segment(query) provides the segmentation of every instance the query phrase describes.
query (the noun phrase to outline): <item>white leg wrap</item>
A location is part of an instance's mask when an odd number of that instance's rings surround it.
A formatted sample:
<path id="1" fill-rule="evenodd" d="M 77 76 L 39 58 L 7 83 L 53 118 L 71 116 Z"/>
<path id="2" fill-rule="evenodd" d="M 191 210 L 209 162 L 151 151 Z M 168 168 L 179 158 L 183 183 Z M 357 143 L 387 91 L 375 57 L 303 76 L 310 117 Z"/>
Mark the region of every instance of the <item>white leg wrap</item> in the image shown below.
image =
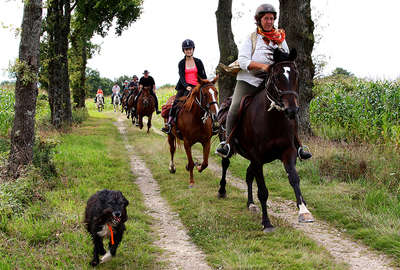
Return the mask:
<path id="1" fill-rule="evenodd" d="M 100 263 L 104 263 L 111 260 L 112 256 L 110 252 L 111 251 L 107 251 L 107 253 L 101 258 Z"/>
<path id="2" fill-rule="evenodd" d="M 299 204 L 299 214 L 310 213 L 306 206 L 305 206 L 303 202 L 300 206 Z"/>

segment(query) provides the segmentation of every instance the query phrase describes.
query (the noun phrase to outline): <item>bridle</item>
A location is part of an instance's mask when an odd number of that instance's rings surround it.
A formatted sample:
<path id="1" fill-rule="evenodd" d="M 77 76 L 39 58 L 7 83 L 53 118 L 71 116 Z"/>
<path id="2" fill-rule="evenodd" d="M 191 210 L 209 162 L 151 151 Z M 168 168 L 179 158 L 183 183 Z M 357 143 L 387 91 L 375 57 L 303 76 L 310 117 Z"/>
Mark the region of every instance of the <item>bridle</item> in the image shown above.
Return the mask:
<path id="1" fill-rule="evenodd" d="M 291 68 L 291 72 L 295 72 L 296 80 L 295 84 L 298 85 L 298 73 L 296 65 L 293 61 L 285 61 L 274 64 L 271 68 L 272 70 L 265 85 L 265 100 L 267 111 L 270 111 L 275 108 L 279 111 L 284 111 L 284 105 L 281 98 L 285 95 L 294 95 L 298 100 L 299 96 L 298 93 L 292 90 L 288 90 L 284 91 L 278 88 L 276 84 L 276 76 L 278 73 L 279 68 L 283 68 L 284 66 L 288 66 Z M 287 79 L 290 80 L 290 78 Z"/>
<path id="2" fill-rule="evenodd" d="M 205 124 L 206 120 L 211 116 L 213 122 L 216 121 L 216 114 L 213 114 L 210 110 L 211 106 L 215 104 L 218 106 L 218 102 L 213 100 L 206 105 L 204 107 L 203 102 L 203 101 L 205 98 L 203 93 L 203 89 L 206 87 L 213 87 L 215 86 L 211 83 L 207 83 L 209 84 L 202 85 L 200 88 L 199 92 L 199 98 L 197 97 L 195 97 L 195 102 L 204 112 L 204 114 L 201 119 L 202 119 L 203 124 Z"/>

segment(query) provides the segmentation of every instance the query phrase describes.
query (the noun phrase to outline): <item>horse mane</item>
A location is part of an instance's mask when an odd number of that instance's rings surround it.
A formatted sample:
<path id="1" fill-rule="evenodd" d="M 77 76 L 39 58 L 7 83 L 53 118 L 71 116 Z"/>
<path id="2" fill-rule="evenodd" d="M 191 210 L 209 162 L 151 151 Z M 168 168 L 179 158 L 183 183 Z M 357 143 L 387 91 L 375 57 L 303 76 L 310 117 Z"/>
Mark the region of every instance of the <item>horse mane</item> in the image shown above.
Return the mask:
<path id="1" fill-rule="evenodd" d="M 197 84 L 191 91 L 191 92 L 188 96 L 185 103 L 183 104 L 182 109 L 185 111 L 190 112 L 192 108 L 193 104 L 195 101 L 196 97 L 199 97 L 200 93 L 201 85 L 203 84 Z"/>

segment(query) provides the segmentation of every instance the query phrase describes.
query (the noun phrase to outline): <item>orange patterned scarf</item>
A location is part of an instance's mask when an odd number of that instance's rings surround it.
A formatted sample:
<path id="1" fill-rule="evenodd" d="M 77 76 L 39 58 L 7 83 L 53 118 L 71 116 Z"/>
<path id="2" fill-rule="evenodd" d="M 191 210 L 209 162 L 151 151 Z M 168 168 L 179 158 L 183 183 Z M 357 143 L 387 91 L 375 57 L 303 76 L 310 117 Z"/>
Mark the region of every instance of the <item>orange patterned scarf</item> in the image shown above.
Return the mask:
<path id="1" fill-rule="evenodd" d="M 267 32 L 262 30 L 261 26 L 257 28 L 257 33 L 261 35 L 262 36 L 264 41 L 265 41 L 268 45 L 271 40 L 274 43 L 279 45 L 280 44 L 285 40 L 285 31 L 282 29 L 275 29 L 275 28 L 271 31 Z"/>

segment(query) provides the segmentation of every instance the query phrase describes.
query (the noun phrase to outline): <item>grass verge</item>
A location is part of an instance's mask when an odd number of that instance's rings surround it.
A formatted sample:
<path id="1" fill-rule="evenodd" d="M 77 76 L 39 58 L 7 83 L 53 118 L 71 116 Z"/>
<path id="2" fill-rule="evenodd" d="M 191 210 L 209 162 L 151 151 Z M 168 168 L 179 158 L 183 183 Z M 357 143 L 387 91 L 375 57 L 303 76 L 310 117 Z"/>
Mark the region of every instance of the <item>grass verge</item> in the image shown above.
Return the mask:
<path id="1" fill-rule="evenodd" d="M 95 192 L 103 188 L 121 190 L 130 203 L 128 211 L 127 231 L 114 259 L 109 263 L 99 266 L 99 269 L 148 269 L 161 268 L 155 259 L 160 250 L 152 244 L 154 237 L 150 227 L 152 220 L 144 213 L 145 209 L 142 196 L 137 187 L 133 183 L 134 179 L 130 170 L 127 154 L 118 132 L 110 118 L 104 118 L 105 114 L 93 113 L 94 117 L 90 118 L 79 127 L 74 129 L 68 134 L 61 136 L 61 142 L 56 148 L 54 163 L 60 176 L 59 181 L 53 189 L 44 191 L 40 200 L 27 204 L 23 212 L 6 219 L 3 217 L 0 235 L 0 269 L 93 269 L 89 264 L 92 254 L 93 246 L 89 235 L 86 231 L 82 222 L 87 199 Z"/>

